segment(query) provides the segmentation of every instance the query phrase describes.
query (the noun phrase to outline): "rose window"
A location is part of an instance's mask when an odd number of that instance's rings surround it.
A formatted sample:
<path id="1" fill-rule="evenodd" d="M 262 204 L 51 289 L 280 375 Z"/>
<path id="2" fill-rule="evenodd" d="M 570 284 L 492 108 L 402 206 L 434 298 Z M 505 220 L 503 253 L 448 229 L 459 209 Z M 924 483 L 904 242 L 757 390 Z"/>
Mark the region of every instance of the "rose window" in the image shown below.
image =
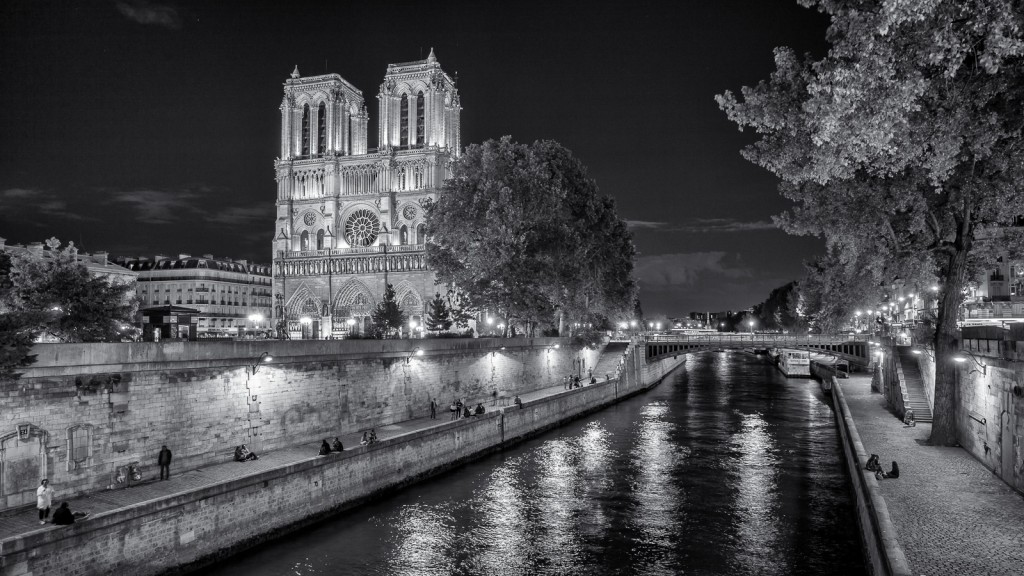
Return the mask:
<path id="1" fill-rule="evenodd" d="M 403 215 L 406 220 L 412 220 L 416 218 L 417 212 L 416 208 L 410 205 L 403 208 Z"/>
<path id="2" fill-rule="evenodd" d="M 307 226 L 311 226 L 315 223 L 316 219 L 315 215 L 311 212 L 307 212 L 303 217 L 303 221 Z"/>
<path id="3" fill-rule="evenodd" d="M 368 210 L 357 210 L 348 219 L 345 225 L 345 237 L 351 246 L 368 246 L 373 244 L 377 237 L 378 232 L 380 228 L 380 223 L 376 214 Z"/>

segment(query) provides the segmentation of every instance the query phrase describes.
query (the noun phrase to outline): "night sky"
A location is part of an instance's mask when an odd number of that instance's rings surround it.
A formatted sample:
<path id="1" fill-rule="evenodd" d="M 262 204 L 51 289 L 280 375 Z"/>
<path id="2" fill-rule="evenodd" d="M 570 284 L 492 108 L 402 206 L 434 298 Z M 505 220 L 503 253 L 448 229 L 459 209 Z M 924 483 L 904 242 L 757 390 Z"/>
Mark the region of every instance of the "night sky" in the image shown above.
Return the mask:
<path id="1" fill-rule="evenodd" d="M 80 1 L 6 0 L 0 9 L 0 236 L 12 243 L 27 243 L 55 236 L 89 251 L 108 251 L 116 255 L 203 254 L 270 262 L 276 188 L 272 163 L 279 152 L 281 87 L 296 64 L 304 76 L 336 72 L 362 90 L 370 111 L 369 146 L 377 146 L 377 94 L 388 63 L 424 59 L 432 46 L 445 71 L 459 79 L 463 145 L 509 135 L 519 142 L 556 139 L 582 159 L 604 194 L 612 195 L 635 234 L 642 305 L 648 315 L 744 309 L 764 299 L 770 290 L 802 275 L 801 262 L 823 251 L 820 239 L 792 237 L 774 228 L 769 217 L 786 208 L 773 176 L 741 159 L 739 149 L 753 138 L 728 122 L 713 100 L 714 94 L 758 82 L 772 72 L 772 48 L 782 45 L 822 55 L 826 18 L 789 0 L 680 0 L 676 2 L 352 2 Z"/>

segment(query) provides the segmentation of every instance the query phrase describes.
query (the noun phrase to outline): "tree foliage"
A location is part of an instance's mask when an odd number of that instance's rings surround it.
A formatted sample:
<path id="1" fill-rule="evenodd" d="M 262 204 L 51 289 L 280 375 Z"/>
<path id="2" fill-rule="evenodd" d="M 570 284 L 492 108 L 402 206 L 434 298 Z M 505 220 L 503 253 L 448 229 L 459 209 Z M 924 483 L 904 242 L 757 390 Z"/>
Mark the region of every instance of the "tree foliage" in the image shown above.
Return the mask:
<path id="1" fill-rule="evenodd" d="M 617 217 L 612 198 L 598 196 L 596 183 L 587 176 L 585 166 L 566 149 L 554 141 L 539 141 L 529 145 L 515 143 L 506 137 L 467 147 L 466 153 L 454 164 L 453 175 L 427 213 L 428 230 L 427 259 L 440 281 L 456 286 L 475 309 L 492 311 L 508 319 L 528 326 L 530 333 L 538 323 L 552 322 L 557 313 L 580 321 L 619 315 L 632 307 L 637 289 L 632 276 L 634 248 L 624 222 Z"/>
<path id="2" fill-rule="evenodd" d="M 869 257 L 901 262 L 914 257 L 942 281 L 934 344 L 937 356 L 933 443 L 955 444 L 954 368 L 950 360 L 957 347 L 956 311 L 962 300 L 962 289 L 981 256 L 990 254 L 997 227 L 1010 224 L 1024 212 L 1021 129 L 1024 124 L 1022 13 L 1017 2 L 1009 0 L 800 0 L 803 5 L 816 7 L 831 17 L 828 54 L 819 60 L 781 47 L 775 51 L 776 70 L 767 81 L 743 89 L 741 99 L 728 91 L 716 98 L 731 120 L 758 133 L 756 142 L 743 151 L 744 157 L 781 177 L 780 192 L 797 206 L 776 219 L 789 233 L 824 235 L 830 248 L 844 253 L 846 262 Z"/>
<path id="3" fill-rule="evenodd" d="M 383 297 L 372 312 L 371 317 L 374 332 L 377 337 L 385 337 L 395 334 L 400 330 L 407 320 L 407 316 L 400 308 L 396 298 L 396 294 L 393 286 L 389 283 L 387 283 Z"/>
<path id="4" fill-rule="evenodd" d="M 9 274 L 10 287 L 6 297 L 6 308 L 33 320 L 27 328 L 33 333 L 33 338 L 43 334 L 63 342 L 104 342 L 119 341 L 132 335 L 138 304 L 134 296 L 134 282 L 122 283 L 90 275 L 86 266 L 79 261 L 73 243 L 61 249 L 59 240 L 52 238 L 46 242 L 48 249 L 39 253 L 25 252 L 12 255 Z"/>
<path id="5" fill-rule="evenodd" d="M 428 331 L 435 332 L 446 331 L 450 329 L 453 323 L 448 305 L 445 299 L 441 297 L 440 293 L 436 293 L 434 298 L 430 301 L 426 320 L 425 324 Z"/>

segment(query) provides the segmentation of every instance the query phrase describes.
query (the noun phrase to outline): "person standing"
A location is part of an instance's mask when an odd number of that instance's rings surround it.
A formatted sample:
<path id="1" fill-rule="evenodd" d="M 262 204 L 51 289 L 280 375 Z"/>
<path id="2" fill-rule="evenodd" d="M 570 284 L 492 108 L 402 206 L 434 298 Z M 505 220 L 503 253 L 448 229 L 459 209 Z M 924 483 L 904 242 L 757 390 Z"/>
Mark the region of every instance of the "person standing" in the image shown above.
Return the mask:
<path id="1" fill-rule="evenodd" d="M 37 508 L 39 512 L 39 519 L 41 525 L 45 524 L 50 513 L 54 491 L 49 485 L 49 480 L 45 478 L 41 480 L 41 484 L 37 491 Z"/>
<path id="2" fill-rule="evenodd" d="M 172 452 L 168 449 L 166 445 L 163 445 L 158 455 L 158 462 L 160 469 L 160 479 L 165 480 L 169 479 L 169 468 L 172 458 Z"/>
<path id="3" fill-rule="evenodd" d="M 432 419 L 436 419 L 436 410 L 437 408 L 436 399 L 431 399 L 430 406 L 430 418 Z"/>

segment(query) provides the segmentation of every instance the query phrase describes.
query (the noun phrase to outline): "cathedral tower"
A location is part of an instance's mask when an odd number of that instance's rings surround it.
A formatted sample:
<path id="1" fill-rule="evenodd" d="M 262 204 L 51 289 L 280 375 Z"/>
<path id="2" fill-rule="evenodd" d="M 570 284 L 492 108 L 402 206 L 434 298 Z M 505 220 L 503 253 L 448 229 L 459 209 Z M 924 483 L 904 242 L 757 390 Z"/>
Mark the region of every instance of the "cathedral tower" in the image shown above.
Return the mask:
<path id="1" fill-rule="evenodd" d="M 369 149 L 367 143 L 368 116 L 362 92 L 336 73 L 302 78 L 297 67 L 285 82 L 281 113 L 281 156 L 275 162 L 277 185 L 277 215 L 274 242 L 274 321 L 292 338 L 343 337 L 368 330 L 370 312 L 383 295 L 385 280 L 394 285 L 400 304 L 412 320 L 421 324 L 427 302 L 434 292 L 433 273 L 425 268 L 424 252 L 425 230 L 423 207 L 450 174 L 450 160 L 459 154 L 459 97 L 452 78 L 443 71 L 432 50 L 425 60 L 389 65 L 378 96 L 381 114 L 378 149 Z"/>

